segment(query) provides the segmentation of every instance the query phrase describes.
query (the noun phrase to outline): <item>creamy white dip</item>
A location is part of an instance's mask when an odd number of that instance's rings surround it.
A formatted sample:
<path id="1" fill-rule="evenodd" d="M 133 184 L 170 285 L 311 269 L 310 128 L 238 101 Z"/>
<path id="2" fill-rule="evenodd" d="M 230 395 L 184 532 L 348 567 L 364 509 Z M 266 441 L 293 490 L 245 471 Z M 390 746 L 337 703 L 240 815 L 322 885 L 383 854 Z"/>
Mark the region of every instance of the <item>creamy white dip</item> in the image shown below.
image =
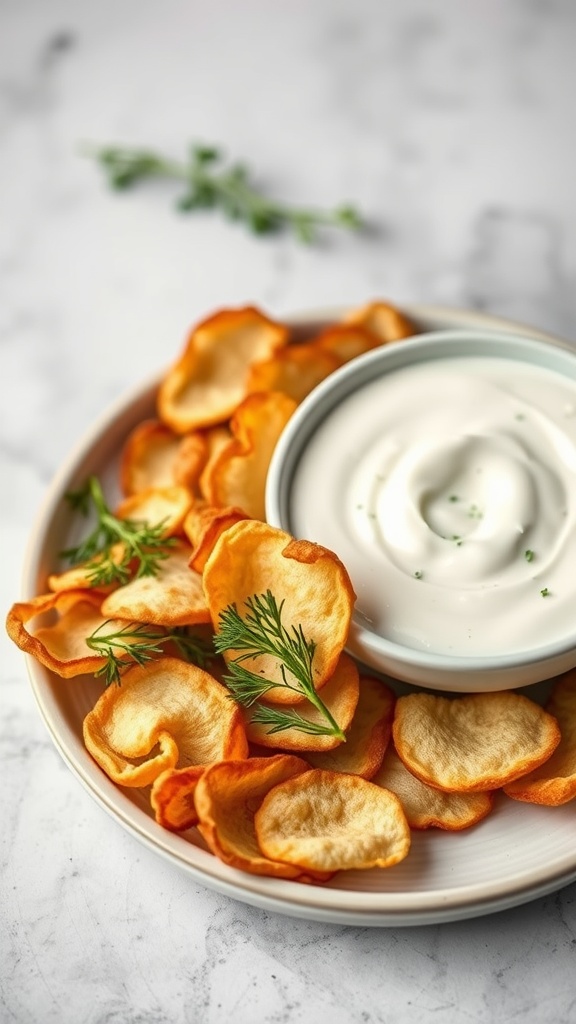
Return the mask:
<path id="1" fill-rule="evenodd" d="M 460 655 L 514 654 L 576 633 L 576 383 L 548 370 L 504 358 L 463 357 L 440 359 L 396 370 L 365 385 L 334 408 L 313 434 L 297 465 L 292 485 L 291 532 L 332 548 L 345 563 L 357 594 L 357 617 L 382 636 L 413 648 Z"/>

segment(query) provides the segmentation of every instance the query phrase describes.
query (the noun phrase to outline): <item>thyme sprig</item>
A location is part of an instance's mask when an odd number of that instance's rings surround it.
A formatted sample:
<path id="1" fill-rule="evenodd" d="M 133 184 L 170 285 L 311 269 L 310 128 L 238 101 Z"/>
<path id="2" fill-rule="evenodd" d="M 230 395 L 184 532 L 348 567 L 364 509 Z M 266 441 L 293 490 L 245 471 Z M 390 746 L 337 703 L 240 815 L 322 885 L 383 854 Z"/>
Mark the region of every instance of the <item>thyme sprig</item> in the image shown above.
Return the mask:
<path id="1" fill-rule="evenodd" d="M 226 163 L 222 150 L 214 146 L 192 145 L 186 162 L 174 161 L 151 150 L 116 146 L 85 149 L 86 153 L 97 161 L 103 169 L 111 186 L 122 191 L 144 181 L 154 179 L 174 179 L 184 184 L 184 190 L 177 202 L 177 208 L 184 212 L 217 208 L 230 219 L 241 221 L 255 234 L 269 234 L 288 227 L 304 243 L 313 242 L 318 227 L 325 226 L 356 230 L 362 226 L 360 217 L 355 208 L 349 205 L 342 205 L 332 210 L 294 207 L 269 199 L 251 183 L 247 168 L 241 163 Z"/>
<path id="2" fill-rule="evenodd" d="M 241 615 L 236 605 L 231 603 L 220 615 L 219 626 L 213 641 L 217 653 L 238 652 L 228 663 L 229 672 L 224 680 L 233 698 L 247 708 L 254 707 L 251 720 L 270 726 L 269 732 L 273 733 L 295 728 L 308 734 L 337 736 L 341 740 L 345 739 L 344 734 L 315 689 L 313 677 L 313 663 L 316 646 L 315 642 L 305 637 L 301 624 L 287 629 L 282 621 L 283 601 L 279 603 L 268 589 L 265 593 L 247 598 L 245 602 L 246 613 Z M 293 710 L 258 703 L 269 690 L 279 687 L 285 688 L 305 697 L 322 716 L 324 723 L 311 721 Z M 280 670 L 281 682 L 271 680 L 247 668 L 243 662 L 265 654 L 276 660 Z"/>
<path id="3" fill-rule="evenodd" d="M 98 478 L 92 475 L 80 489 L 65 494 L 70 506 L 85 516 L 94 513 L 96 517 L 96 525 L 86 538 L 77 545 L 64 550 L 61 554 L 73 564 L 88 563 L 88 575 L 91 586 L 108 585 L 114 583 L 125 584 L 133 577 L 153 576 L 157 574 L 161 561 L 167 558 L 175 542 L 172 538 L 165 537 L 164 522 L 151 525 L 145 522 L 116 517 L 107 504 Z"/>
<path id="4" fill-rule="evenodd" d="M 143 665 L 164 652 L 165 645 L 172 643 L 182 658 L 203 668 L 210 659 L 212 652 L 211 645 L 202 637 L 189 631 L 188 627 L 176 627 L 173 631 L 157 626 L 134 622 L 129 622 L 119 628 L 104 632 L 113 620 L 106 620 L 86 640 L 88 647 L 107 659 L 105 663 L 95 674 L 97 677 L 104 676 L 105 687 L 115 683 L 120 685 L 122 672 L 135 664 Z"/>

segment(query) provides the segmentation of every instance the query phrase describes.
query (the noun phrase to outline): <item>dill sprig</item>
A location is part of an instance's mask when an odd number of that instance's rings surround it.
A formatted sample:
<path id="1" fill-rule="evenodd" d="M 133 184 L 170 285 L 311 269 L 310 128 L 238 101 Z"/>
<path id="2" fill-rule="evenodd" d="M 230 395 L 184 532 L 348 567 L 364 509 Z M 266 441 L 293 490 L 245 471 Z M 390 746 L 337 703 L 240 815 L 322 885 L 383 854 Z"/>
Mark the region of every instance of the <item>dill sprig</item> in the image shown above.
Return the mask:
<path id="1" fill-rule="evenodd" d="M 87 563 L 89 581 L 92 586 L 100 586 L 115 583 L 125 584 L 133 577 L 155 576 L 161 561 L 168 557 L 169 551 L 176 541 L 165 536 L 164 522 L 151 525 L 145 522 L 116 517 L 106 503 L 100 483 L 95 476 L 91 476 L 79 490 L 67 493 L 66 497 L 72 508 L 86 516 L 92 512 L 96 517 L 96 526 L 79 545 L 64 550 L 61 555 L 73 564 Z"/>
<path id="2" fill-rule="evenodd" d="M 228 662 L 229 673 L 224 680 L 233 698 L 247 708 L 257 704 L 252 713 L 252 720 L 270 726 L 270 734 L 292 728 L 314 735 L 333 735 L 344 741 L 344 734 L 315 689 L 313 678 L 313 663 L 316 646 L 315 642 L 305 637 L 301 624 L 287 629 L 282 621 L 283 600 L 280 604 L 268 589 L 264 594 L 251 596 L 245 600 L 246 615 L 241 616 L 235 604 L 230 605 L 220 614 L 219 627 L 214 639 L 216 653 L 234 651 L 237 655 Z M 279 686 L 306 698 L 325 720 L 325 724 L 308 720 L 292 709 L 286 710 L 276 706 L 258 704 L 268 691 Z M 278 664 L 282 681 L 273 681 L 249 669 L 242 663 L 262 655 L 271 656 Z"/>
<path id="3" fill-rule="evenodd" d="M 342 205 L 332 210 L 298 208 L 267 199 L 250 181 L 247 168 L 241 163 L 226 164 L 221 149 L 213 146 L 193 145 L 185 162 L 177 162 L 150 150 L 117 146 L 85 149 L 86 153 L 94 158 L 105 171 L 110 185 L 116 189 L 125 190 L 143 181 L 156 178 L 172 179 L 184 183 L 184 191 L 177 203 L 177 209 L 185 212 L 204 209 L 219 209 L 228 218 L 242 222 L 255 234 L 269 234 L 285 228 L 291 229 L 302 243 L 313 242 L 318 227 L 327 226 L 356 230 L 362 226 L 358 212 L 351 205 Z"/>
<path id="4" fill-rule="evenodd" d="M 129 622 L 119 628 L 104 632 L 113 620 L 106 620 L 86 640 L 88 647 L 107 659 L 105 663 L 94 675 L 104 677 L 105 685 L 120 684 L 122 672 L 134 664 L 143 665 L 164 652 L 165 645 L 169 643 L 174 644 L 182 658 L 203 668 L 210 659 L 212 651 L 210 644 L 200 636 L 191 633 L 187 627 L 177 627 L 172 632 L 163 627 L 134 622 Z"/>

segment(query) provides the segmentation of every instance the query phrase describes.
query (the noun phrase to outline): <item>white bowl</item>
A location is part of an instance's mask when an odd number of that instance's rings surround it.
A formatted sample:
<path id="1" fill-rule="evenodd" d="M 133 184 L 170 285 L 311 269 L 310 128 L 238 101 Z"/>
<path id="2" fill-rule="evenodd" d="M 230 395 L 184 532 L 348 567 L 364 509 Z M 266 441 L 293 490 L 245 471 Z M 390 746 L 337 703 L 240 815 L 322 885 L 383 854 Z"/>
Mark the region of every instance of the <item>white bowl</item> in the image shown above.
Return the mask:
<path id="1" fill-rule="evenodd" d="M 498 357 L 534 368 L 544 376 L 551 370 L 572 382 L 576 382 L 576 352 L 567 344 L 488 330 L 461 330 L 435 331 L 372 351 L 342 367 L 312 392 L 296 411 L 278 443 L 269 472 L 266 498 L 267 520 L 294 535 L 302 535 L 303 511 L 303 486 L 295 484 L 304 457 L 323 430 L 329 436 L 335 411 L 353 396 L 360 395 L 363 403 L 368 386 L 380 390 L 388 375 L 407 367 L 423 364 L 428 374 L 437 360 L 457 358 L 463 367 L 467 358 Z M 484 645 L 481 652 L 464 653 L 462 644 L 456 654 L 435 646 L 434 639 L 425 646 L 407 646 L 391 633 L 372 630 L 360 608 L 354 614 L 348 645 L 350 653 L 371 668 L 409 683 L 440 690 L 466 692 L 514 688 L 534 684 L 576 666 L 576 597 L 571 589 L 567 594 L 574 613 L 569 623 L 569 604 L 561 622 L 544 641 L 532 644 L 532 639 L 509 648 Z M 346 555 L 331 541 L 334 509 L 323 507 L 324 520 L 314 524 L 314 536 L 308 530 L 306 538 L 333 548 L 346 564 Z M 343 475 L 344 444 L 330 450 L 330 462 L 335 464 L 334 480 Z M 321 500 L 321 483 L 315 484 L 305 492 L 312 502 Z M 348 566 L 357 593 L 365 589 L 366 580 L 357 578 Z M 549 622 L 556 612 L 551 595 L 544 611 Z M 544 604 L 532 605 L 537 620 L 543 618 Z M 418 629 L 419 608 L 414 606 L 414 622 Z M 356 405 L 356 421 L 362 417 L 362 406 Z M 538 598 L 545 589 L 540 581 Z"/>

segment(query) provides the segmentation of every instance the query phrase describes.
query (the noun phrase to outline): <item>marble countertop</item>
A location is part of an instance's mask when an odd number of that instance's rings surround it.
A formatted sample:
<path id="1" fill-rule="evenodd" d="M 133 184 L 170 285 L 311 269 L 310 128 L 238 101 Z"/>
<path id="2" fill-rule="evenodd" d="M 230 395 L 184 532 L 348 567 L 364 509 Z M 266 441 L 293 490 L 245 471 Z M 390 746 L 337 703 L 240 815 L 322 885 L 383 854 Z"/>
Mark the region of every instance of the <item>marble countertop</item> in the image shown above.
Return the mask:
<path id="1" fill-rule="evenodd" d="M 573 183 L 576 8 L 566 0 L 497 1 L 355 0 L 260 0 L 77 2 L 73 0 L 5 0 L 0 9 L 0 306 L 2 595 L 5 611 L 19 595 L 25 548 L 43 493 L 70 448 L 111 401 L 173 360 L 191 323 L 219 306 L 256 303 L 278 317 L 295 310 L 388 297 L 395 301 L 470 307 L 511 317 L 576 340 L 576 209 Z M 90 799 L 55 750 L 37 711 L 19 650 L 2 640 L 2 930 L 0 1019 L 7 1024 L 200 1024 L 269 1022 L 277 1024 L 402 1022 L 568 1024 L 576 1014 L 576 885 L 509 911 L 458 923 L 396 929 L 345 927 L 276 916 L 205 889 L 138 843 Z M 299 203 L 333 205 L 349 199 L 365 213 L 371 229 L 357 236 L 326 232 L 316 246 L 303 247 L 286 235 L 261 240 L 209 213 L 185 217 L 172 210 L 173 187 L 156 184 L 121 196 L 109 192 L 92 162 L 79 155 L 81 142 L 151 145 L 178 157 L 192 140 L 222 144 L 230 155 L 250 162 L 271 194 Z"/>

